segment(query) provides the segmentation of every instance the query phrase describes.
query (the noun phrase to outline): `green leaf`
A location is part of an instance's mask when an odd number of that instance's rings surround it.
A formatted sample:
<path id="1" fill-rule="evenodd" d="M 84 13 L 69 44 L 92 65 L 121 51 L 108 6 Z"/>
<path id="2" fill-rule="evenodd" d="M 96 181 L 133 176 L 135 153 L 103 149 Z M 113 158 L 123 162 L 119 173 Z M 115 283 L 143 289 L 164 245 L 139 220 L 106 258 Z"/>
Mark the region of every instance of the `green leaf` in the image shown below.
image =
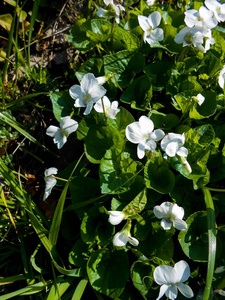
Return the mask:
<path id="1" fill-rule="evenodd" d="M 74 278 L 69 277 L 65 278 L 60 276 L 61 277 L 56 278 L 56 279 L 50 290 L 46 299 L 47 300 L 56 299 L 62 296 L 70 286 L 74 280 Z"/>
<path id="2" fill-rule="evenodd" d="M 125 207 L 124 207 L 123 211 L 126 213 L 135 215 L 143 211 L 147 202 L 147 192 L 146 188 L 145 188 Z"/>
<path id="3" fill-rule="evenodd" d="M 137 262 L 134 263 L 131 268 L 131 275 L 132 281 L 134 285 L 141 293 L 141 294 L 146 295 L 151 287 L 153 283 L 153 276 L 154 266 L 146 262 L 147 263 L 137 261 Z"/>
<path id="4" fill-rule="evenodd" d="M 89 129 L 87 136 L 85 140 L 85 152 L 88 159 L 90 161 L 93 163 L 100 163 L 100 161 L 103 157 L 104 156 L 106 151 L 111 148 L 111 147 L 116 146 L 117 149 L 122 149 L 124 142 L 122 135 L 115 128 L 111 126 L 103 126 L 95 125 Z M 98 145 L 98 147 L 95 146 Z"/>
<path id="5" fill-rule="evenodd" d="M 87 285 L 88 281 L 86 278 L 83 278 L 79 283 L 76 288 L 71 300 L 79 300 L 81 299 Z"/>
<path id="6" fill-rule="evenodd" d="M 88 211 L 85 215 L 82 221 L 81 228 L 81 234 L 82 240 L 86 243 L 97 243 L 101 246 L 103 246 L 107 244 L 111 241 L 114 230 L 113 226 L 107 221 L 109 217 L 108 213 L 104 207 L 97 205 L 88 210 Z"/>
<path id="7" fill-rule="evenodd" d="M 13 18 L 11 14 L 3 14 L 5 15 L 0 15 L 0 26 L 1 26 L 8 31 L 10 31 Z"/>
<path id="8" fill-rule="evenodd" d="M 134 182 L 134 175 L 137 171 L 137 166 L 136 162 L 132 160 L 129 156 L 127 156 L 118 149 L 114 147 L 108 150 L 107 150 L 104 156 L 101 160 L 99 174 L 100 178 L 101 190 L 102 193 L 122 193 L 128 190 L 130 185 Z"/>
<path id="9" fill-rule="evenodd" d="M 205 100 L 201 106 L 200 106 L 197 104 L 191 109 L 189 114 L 190 118 L 197 119 L 201 119 L 212 116 L 215 113 L 216 109 L 217 102 L 216 99 L 217 94 L 213 92 L 209 91 L 204 92 L 204 91 L 200 93 L 205 97 Z"/>
<path id="10" fill-rule="evenodd" d="M 147 188 L 151 188 L 163 194 L 169 193 L 172 190 L 175 183 L 175 177 L 172 171 L 169 169 L 167 161 L 162 157 L 161 152 L 154 152 L 153 157 L 149 159 L 146 165 L 145 166 L 145 172 L 144 176 Z"/>
<path id="11" fill-rule="evenodd" d="M 82 64 L 81 65 L 76 73 L 76 75 L 79 81 L 81 81 L 81 80 L 85 74 L 89 73 L 93 73 L 95 76 L 96 77 L 100 76 L 100 73 L 103 66 L 103 60 L 100 58 L 92 58 L 88 60 L 87 60 Z"/>
<path id="12" fill-rule="evenodd" d="M 113 49 L 114 51 L 118 51 L 123 49 L 130 50 L 137 50 L 140 46 L 140 42 L 137 36 L 122 28 L 123 27 L 115 26 L 113 32 Z"/>
<path id="13" fill-rule="evenodd" d="M 105 55 L 104 58 L 104 68 L 105 74 L 110 73 L 110 72 L 114 73 L 116 80 L 119 85 L 119 86 L 123 88 L 128 86 L 132 81 L 137 73 L 141 72 L 143 70 L 144 66 L 144 59 L 143 55 L 139 52 L 124 50 L 123 50 L 111 55 Z M 117 85 L 116 82 L 115 85 Z"/>
<path id="14" fill-rule="evenodd" d="M 195 261 L 204 262 L 208 261 L 208 238 L 207 217 L 207 213 L 203 211 L 199 211 L 192 214 L 192 215 L 187 218 L 186 222 L 189 228 L 185 230 L 180 232 L 178 238 L 180 244 L 185 254 L 191 259 Z"/>
<path id="15" fill-rule="evenodd" d="M 120 110 L 118 114 L 117 112 L 116 119 L 108 119 L 108 124 L 114 127 L 123 134 L 125 133 L 125 130 L 127 126 L 131 123 L 135 121 L 135 120 L 131 113 L 127 110 L 121 106 L 119 108 Z"/>
<path id="16" fill-rule="evenodd" d="M 85 274 L 86 271 L 86 267 L 89 255 L 88 246 L 86 243 L 85 244 L 81 238 L 74 244 L 74 245 L 70 253 L 69 254 L 69 262 L 74 265 L 80 267 Z"/>
<path id="17" fill-rule="evenodd" d="M 143 75 L 134 80 L 129 86 L 123 94 L 122 94 L 120 99 L 125 103 L 131 104 L 131 107 L 136 109 L 145 110 L 148 108 L 150 101 L 152 97 L 152 87 L 151 82 L 148 76 L 147 75 Z"/>
<path id="18" fill-rule="evenodd" d="M 70 96 L 68 91 L 64 91 L 60 92 L 50 92 L 50 97 L 52 104 L 53 108 L 53 112 L 55 117 L 58 122 L 60 122 L 62 117 L 68 116 L 72 113 L 74 106 L 74 101 Z"/>
<path id="19" fill-rule="evenodd" d="M 173 228 L 169 230 L 164 230 L 161 225 L 161 221 L 154 216 L 153 212 L 149 210 L 142 214 L 143 220 L 135 225 L 134 232 L 135 236 L 140 242 L 138 248 L 139 251 L 148 257 L 152 256 L 161 257 L 162 253 L 161 248 L 163 249 L 163 254 L 165 258 L 171 257 L 171 250 L 173 247 L 169 249 L 169 248 L 164 247 L 165 243 L 174 235 L 175 229 Z"/>
<path id="20" fill-rule="evenodd" d="M 121 294 L 125 287 L 127 281 L 129 277 L 129 263 L 127 255 L 124 250 L 119 250 L 111 251 L 107 249 L 102 249 L 94 252 L 90 257 L 87 268 L 88 276 L 92 287 L 99 292 L 113 299 L 117 298 Z"/>

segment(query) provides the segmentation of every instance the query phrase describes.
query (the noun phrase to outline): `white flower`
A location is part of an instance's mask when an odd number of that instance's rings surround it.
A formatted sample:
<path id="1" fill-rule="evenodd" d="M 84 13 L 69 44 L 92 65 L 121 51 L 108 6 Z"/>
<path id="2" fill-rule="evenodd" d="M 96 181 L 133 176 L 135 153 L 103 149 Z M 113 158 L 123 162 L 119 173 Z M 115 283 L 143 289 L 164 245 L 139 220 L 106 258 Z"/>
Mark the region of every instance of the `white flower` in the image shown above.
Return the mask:
<path id="1" fill-rule="evenodd" d="M 117 225 L 123 221 L 121 220 L 124 220 L 126 216 L 125 215 L 122 211 L 108 211 L 110 214 L 109 219 L 108 221 L 113 225 Z"/>
<path id="2" fill-rule="evenodd" d="M 164 294 L 171 300 L 173 300 L 177 298 L 178 290 L 186 297 L 191 299 L 194 295 L 192 289 L 187 285 L 182 282 L 184 282 L 189 278 L 190 274 L 190 270 L 189 266 L 186 261 L 181 260 L 172 267 L 171 266 L 163 265 L 156 267 L 153 274 L 155 280 L 157 284 L 161 285 L 159 295 L 157 299 L 155 300 L 159 300 Z"/>
<path id="3" fill-rule="evenodd" d="M 186 159 L 187 158 L 181 157 L 180 156 L 181 162 L 181 163 L 184 167 L 189 173 L 192 173 L 192 169 L 190 165 Z"/>
<path id="4" fill-rule="evenodd" d="M 205 0 L 205 4 L 208 9 L 213 12 L 214 16 L 218 22 L 221 22 L 225 21 L 225 4 L 222 4 L 220 3 L 216 0 Z"/>
<path id="5" fill-rule="evenodd" d="M 164 150 L 169 157 L 174 157 L 176 154 L 182 157 L 187 157 L 188 153 L 188 150 L 184 147 L 183 146 L 185 142 L 185 136 L 184 132 L 181 136 L 181 134 L 172 133 L 168 133 L 162 140 L 161 142 L 161 146 L 162 150 Z"/>
<path id="6" fill-rule="evenodd" d="M 158 219 L 162 219 L 161 221 L 161 225 L 163 229 L 167 230 L 171 229 L 172 224 L 176 229 L 181 230 L 186 230 L 187 228 L 187 224 L 186 222 L 182 220 L 184 216 L 184 209 L 176 204 L 174 204 L 170 202 L 164 202 L 159 206 L 155 206 L 153 210 L 153 211 L 155 215 Z"/>
<path id="7" fill-rule="evenodd" d="M 184 43 L 183 44 L 184 47 L 193 44 L 194 47 L 198 47 L 203 44 L 204 41 L 205 31 L 206 30 L 201 27 L 195 27 L 191 28 L 187 27 L 184 27 L 178 32 L 174 40 L 175 40 L 176 43 L 180 44 Z"/>
<path id="8" fill-rule="evenodd" d="M 116 118 L 116 114 L 121 110 L 117 108 L 118 106 L 118 101 L 114 101 L 111 103 L 107 96 L 104 96 L 102 100 L 101 99 L 97 101 L 95 105 L 94 104 L 94 109 L 99 113 L 105 113 L 106 116 L 112 119 L 114 119 Z M 103 102 L 103 106 L 102 104 Z"/>
<path id="9" fill-rule="evenodd" d="M 132 237 L 131 236 L 129 232 L 123 231 L 119 231 L 121 232 L 116 233 L 113 239 L 113 245 L 116 247 L 124 247 L 127 243 L 128 241 L 131 245 L 135 246 L 138 246 L 139 242 L 136 238 Z"/>
<path id="10" fill-rule="evenodd" d="M 193 9 L 187 10 L 185 13 L 185 18 L 184 20 L 187 26 L 191 28 L 195 26 L 202 27 L 206 27 L 207 29 L 211 29 L 217 26 L 218 22 L 217 21 L 213 16 L 213 12 L 207 9 L 206 7 L 202 6 L 201 6 L 199 10 L 200 11 Z"/>
<path id="11" fill-rule="evenodd" d="M 205 97 L 201 94 L 199 93 L 196 97 L 197 101 L 199 106 L 201 106 L 205 100 Z"/>
<path id="12" fill-rule="evenodd" d="M 85 115 L 89 114 L 92 109 L 94 103 L 96 102 L 104 96 L 106 92 L 106 89 L 100 85 L 99 85 L 98 81 L 92 73 L 89 73 L 84 75 L 80 83 L 80 85 L 73 85 L 69 90 L 70 95 L 75 101 L 76 99 L 74 106 L 77 107 L 86 107 L 84 114 Z"/>
<path id="13" fill-rule="evenodd" d="M 126 127 L 126 136 L 129 141 L 135 144 L 138 144 L 137 149 L 137 155 L 139 159 L 143 158 L 145 154 L 145 150 L 155 151 L 156 147 L 156 141 L 157 141 L 161 140 L 164 136 L 165 134 L 161 129 L 157 129 L 153 132 L 154 126 L 153 122 L 146 116 L 141 116 L 138 122 L 134 122 L 130 124 Z"/>
<path id="14" fill-rule="evenodd" d="M 50 194 L 53 188 L 56 184 L 57 182 L 56 178 L 53 178 L 55 177 L 51 175 L 56 175 L 58 173 L 58 169 L 54 167 L 52 167 L 50 168 L 45 170 L 44 174 L 45 176 L 45 190 L 43 198 L 43 201 L 45 201 Z"/>
<path id="15" fill-rule="evenodd" d="M 157 28 L 159 25 L 161 21 L 161 15 L 158 11 L 154 11 L 156 12 L 151 13 L 148 17 L 140 15 L 138 17 L 138 21 L 140 26 L 144 31 L 144 42 L 148 42 L 151 46 L 155 41 L 161 41 L 165 38 L 164 37 L 163 29 L 159 28 Z"/>
<path id="16" fill-rule="evenodd" d="M 104 9 L 100 7 L 97 11 L 96 14 L 98 17 L 110 18 L 109 17 L 107 14 L 108 10 Z"/>
<path id="17" fill-rule="evenodd" d="M 148 6 L 153 6 L 155 2 L 155 0 L 147 0 L 146 2 Z"/>
<path id="18" fill-rule="evenodd" d="M 223 89 L 224 89 L 225 75 L 225 65 L 224 65 L 222 70 L 220 71 L 218 80 L 219 86 Z"/>
<path id="19" fill-rule="evenodd" d="M 61 149 L 64 144 L 66 143 L 67 139 L 67 138 L 71 133 L 76 131 L 78 127 L 78 122 L 70 118 L 72 117 L 69 116 L 65 116 L 67 117 L 62 117 L 60 123 L 60 127 L 59 127 L 52 125 L 47 128 L 46 133 L 49 136 L 53 137 L 53 142 L 57 144 L 57 148 L 60 149 Z"/>
<path id="20" fill-rule="evenodd" d="M 119 23 L 120 21 L 120 13 L 121 11 L 125 11 L 125 9 L 122 5 L 118 4 L 114 4 L 113 0 L 104 0 L 104 2 L 106 6 L 111 5 L 116 15 L 115 19 L 116 23 Z"/>

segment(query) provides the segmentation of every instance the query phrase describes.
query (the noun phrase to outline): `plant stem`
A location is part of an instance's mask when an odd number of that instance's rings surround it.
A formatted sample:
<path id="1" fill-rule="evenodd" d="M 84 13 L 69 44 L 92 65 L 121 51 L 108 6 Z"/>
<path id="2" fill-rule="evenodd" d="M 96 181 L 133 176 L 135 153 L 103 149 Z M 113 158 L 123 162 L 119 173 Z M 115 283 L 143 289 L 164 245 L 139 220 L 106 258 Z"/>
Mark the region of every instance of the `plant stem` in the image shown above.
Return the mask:
<path id="1" fill-rule="evenodd" d="M 207 214 L 208 232 L 208 244 L 209 242 L 208 249 L 208 262 L 207 271 L 206 284 L 202 300 L 208 300 L 210 299 L 211 289 L 215 264 L 216 254 L 216 223 L 214 206 L 212 198 L 209 190 L 204 188 L 203 187 L 203 192 L 206 206 L 207 210 Z"/>

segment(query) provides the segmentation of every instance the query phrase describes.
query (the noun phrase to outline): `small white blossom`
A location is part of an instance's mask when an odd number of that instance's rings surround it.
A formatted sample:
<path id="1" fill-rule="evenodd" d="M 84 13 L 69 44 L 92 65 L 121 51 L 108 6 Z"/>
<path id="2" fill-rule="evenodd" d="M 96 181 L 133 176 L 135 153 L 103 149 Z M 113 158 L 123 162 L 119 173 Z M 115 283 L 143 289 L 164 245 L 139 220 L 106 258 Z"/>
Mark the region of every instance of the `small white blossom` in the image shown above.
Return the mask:
<path id="1" fill-rule="evenodd" d="M 208 9 L 213 12 L 214 16 L 218 22 L 221 22 L 225 21 L 225 4 L 222 4 L 220 3 L 216 0 L 205 0 L 205 4 Z"/>
<path id="2" fill-rule="evenodd" d="M 153 6 L 155 4 L 155 0 L 147 0 L 146 2 L 148 6 Z"/>
<path id="3" fill-rule="evenodd" d="M 170 202 L 164 202 L 159 206 L 155 206 L 153 210 L 153 211 L 155 215 L 158 219 L 162 219 L 161 221 L 161 225 L 163 229 L 167 230 L 171 229 L 172 224 L 176 229 L 181 230 L 186 230 L 187 228 L 187 224 L 186 222 L 182 220 L 184 216 L 184 209 L 176 204 L 174 204 Z"/>
<path id="4" fill-rule="evenodd" d="M 98 101 L 100 99 L 106 94 L 106 90 L 103 86 L 99 85 L 98 81 L 92 73 L 89 73 L 84 75 L 80 83 L 80 85 L 73 85 L 69 90 L 70 95 L 75 101 L 74 107 L 86 107 L 84 114 L 85 115 L 89 114 L 91 111 L 94 103 Z"/>
<path id="5" fill-rule="evenodd" d="M 115 19 L 116 23 L 119 23 L 120 21 L 120 13 L 123 11 L 125 11 L 125 8 L 120 4 L 115 4 L 113 0 L 104 0 L 104 2 L 106 6 L 111 5 L 111 7 L 112 7 L 114 11 L 116 16 Z"/>
<path id="6" fill-rule="evenodd" d="M 125 215 L 122 211 L 109 211 L 109 219 L 108 221 L 113 225 L 117 225 L 121 223 L 122 221 L 123 220 L 124 220 L 126 216 Z"/>
<path id="7" fill-rule="evenodd" d="M 207 9 L 206 7 L 202 6 L 201 6 L 199 10 L 200 11 L 193 9 L 187 10 L 185 13 L 185 18 L 184 20 L 187 26 L 191 28 L 195 26 L 202 28 L 204 27 L 208 29 L 211 29 L 217 26 L 218 22 L 217 21 L 213 16 L 213 12 Z"/>
<path id="8" fill-rule="evenodd" d="M 135 144 L 138 144 L 137 149 L 137 155 L 139 159 L 143 158 L 145 154 L 145 150 L 155 151 L 156 147 L 156 141 L 160 140 L 164 137 L 165 133 L 160 129 L 158 129 L 154 130 L 154 126 L 153 122 L 149 118 L 145 116 L 141 116 L 138 122 L 134 122 L 130 124 L 126 127 L 126 136 L 129 141 Z"/>
<path id="9" fill-rule="evenodd" d="M 62 117 L 59 125 L 61 126 L 59 127 L 52 125 L 47 128 L 46 133 L 49 136 L 53 137 L 53 142 L 57 144 L 57 148 L 60 149 L 61 149 L 64 144 L 66 143 L 67 139 L 67 138 L 71 133 L 76 131 L 78 127 L 78 122 L 70 118 L 72 117 L 69 116 L 65 116 L 67 117 Z"/>
<path id="10" fill-rule="evenodd" d="M 178 290 L 187 298 L 192 298 L 194 295 L 192 289 L 187 285 L 183 282 L 187 281 L 190 275 L 190 270 L 189 266 L 186 261 L 181 260 L 172 267 L 171 266 L 163 265 L 156 267 L 153 274 L 154 279 L 157 284 L 161 285 L 159 295 L 157 299 L 155 300 L 159 300 L 164 294 L 171 300 L 172 300 L 176 299 L 178 294 Z"/>
<path id="11" fill-rule="evenodd" d="M 203 95 L 199 93 L 196 97 L 192 97 L 195 99 L 199 106 L 201 106 L 205 100 L 205 97 Z"/>
<path id="12" fill-rule="evenodd" d="M 119 231 L 121 232 L 116 233 L 113 239 L 113 245 L 116 247 L 124 247 L 127 243 L 128 241 L 131 245 L 135 246 L 138 246 L 139 242 L 136 238 L 132 237 L 131 236 L 129 232 L 123 231 Z"/>
<path id="13" fill-rule="evenodd" d="M 121 110 L 117 108 L 118 106 L 118 101 L 114 101 L 111 103 L 107 96 L 104 96 L 102 100 L 101 99 L 97 101 L 95 105 L 94 104 L 94 109 L 99 113 L 103 113 L 105 112 L 106 117 L 108 117 L 112 119 L 114 119 L 116 118 L 116 114 Z"/>
<path id="14" fill-rule="evenodd" d="M 185 134 L 168 133 L 162 140 L 161 142 L 161 146 L 162 150 L 164 150 L 169 157 L 174 157 L 176 154 L 182 157 L 187 157 L 188 153 L 188 150 L 184 147 L 183 146 L 185 142 Z"/>
<path id="15" fill-rule="evenodd" d="M 223 89 L 224 89 L 225 75 L 225 65 L 224 65 L 222 70 L 220 71 L 218 80 L 219 86 Z"/>
<path id="16" fill-rule="evenodd" d="M 161 21 L 161 15 L 158 11 L 154 11 L 156 12 L 151 13 L 148 17 L 140 15 L 138 17 L 138 21 L 141 28 L 143 29 L 144 33 L 144 42 L 148 42 L 151 46 L 154 42 L 158 41 L 162 41 L 164 38 L 164 34 L 163 29 L 159 28 L 157 28 L 159 25 Z"/>
<path id="17" fill-rule="evenodd" d="M 56 175 L 58 173 L 58 169 L 54 167 L 52 167 L 50 168 L 45 170 L 44 174 L 45 176 L 44 181 L 45 179 L 45 190 L 43 198 L 43 201 L 45 201 L 49 195 L 50 195 L 53 188 L 56 185 L 57 181 L 52 175 Z"/>

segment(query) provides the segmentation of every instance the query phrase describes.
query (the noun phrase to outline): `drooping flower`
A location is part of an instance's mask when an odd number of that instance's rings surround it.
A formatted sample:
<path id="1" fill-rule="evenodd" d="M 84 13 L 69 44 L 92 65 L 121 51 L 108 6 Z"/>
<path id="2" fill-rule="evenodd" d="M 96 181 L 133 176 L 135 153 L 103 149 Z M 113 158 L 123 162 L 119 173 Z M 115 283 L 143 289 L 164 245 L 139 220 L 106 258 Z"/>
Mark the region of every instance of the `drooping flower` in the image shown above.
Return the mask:
<path id="1" fill-rule="evenodd" d="M 168 133 L 162 140 L 161 142 L 161 146 L 162 150 L 164 150 L 169 157 L 174 157 L 176 154 L 182 157 L 187 157 L 188 153 L 188 152 L 187 148 L 183 147 L 183 146 L 185 142 L 185 134 Z"/>
<path id="2" fill-rule="evenodd" d="M 62 117 L 59 125 L 61 126 L 59 127 L 52 125 L 51 125 L 47 128 L 46 133 L 47 135 L 53 137 L 53 142 L 57 144 L 57 148 L 60 149 L 61 149 L 64 144 L 66 143 L 67 139 L 67 138 L 71 133 L 76 131 L 78 127 L 78 122 L 70 118 L 72 117 L 69 116 L 65 116 L 67 117 Z"/>
<path id="3" fill-rule="evenodd" d="M 218 80 L 219 86 L 223 89 L 224 89 L 225 77 L 225 65 L 224 65 L 222 70 L 220 71 Z"/>
<path id="4" fill-rule="evenodd" d="M 112 7 L 114 11 L 116 16 L 115 19 L 116 23 L 119 23 L 120 21 L 120 13 L 123 11 L 125 11 L 125 8 L 120 4 L 115 4 L 113 0 L 103 0 L 106 6 L 112 5 L 110 6 Z"/>
<path id="5" fill-rule="evenodd" d="M 99 113 L 105 113 L 106 116 L 112 119 L 114 119 L 116 118 L 116 114 L 121 110 L 117 108 L 118 106 L 118 101 L 114 101 L 111 103 L 107 96 L 104 96 L 103 99 L 98 100 L 94 106 L 94 109 Z"/>
<path id="6" fill-rule="evenodd" d="M 124 220 L 126 216 L 125 215 L 122 211 L 108 211 L 110 215 L 109 214 L 109 219 L 108 221 L 113 225 L 117 225 L 123 221 L 121 220 Z"/>
<path id="7" fill-rule="evenodd" d="M 58 169 L 54 167 L 52 167 L 50 168 L 45 170 L 44 174 L 45 176 L 44 181 L 45 179 L 45 189 L 43 199 L 44 202 L 50 194 L 53 188 L 56 185 L 57 181 L 52 175 L 56 175 L 58 173 Z"/>
<path id="8" fill-rule="evenodd" d="M 171 300 L 172 300 L 176 299 L 178 294 L 178 290 L 187 298 L 192 298 L 194 295 L 192 289 L 187 285 L 183 283 L 189 278 L 190 274 L 190 269 L 188 263 L 183 260 L 181 260 L 172 267 L 171 266 L 163 265 L 156 267 L 153 274 L 154 279 L 157 284 L 161 285 L 159 295 L 157 299 L 155 300 L 159 300 L 164 294 Z"/>
<path id="9" fill-rule="evenodd" d="M 157 28 L 159 25 L 161 21 L 161 15 L 158 11 L 154 11 L 156 12 L 151 13 L 148 17 L 140 15 L 138 17 L 138 21 L 140 26 L 143 30 L 144 32 L 144 42 L 148 42 L 151 46 L 154 42 L 158 41 L 162 41 L 164 38 L 164 33 L 162 28 Z"/>
<path id="10" fill-rule="evenodd" d="M 80 83 L 80 85 L 73 85 L 69 90 L 70 95 L 75 101 L 74 107 L 86 107 L 84 114 L 85 115 L 89 114 L 92 109 L 94 103 L 98 101 L 100 99 L 106 94 L 106 90 L 103 86 L 99 85 L 98 81 L 92 73 L 88 73 L 83 76 L 83 77 Z"/>
<path id="11" fill-rule="evenodd" d="M 208 9 L 213 12 L 214 16 L 218 22 L 221 22 L 225 21 L 225 4 L 222 4 L 220 3 L 216 0 L 205 0 L 205 4 Z"/>
<path id="12" fill-rule="evenodd" d="M 124 247 L 127 243 L 128 241 L 131 245 L 135 246 L 138 246 L 139 242 L 136 238 L 132 237 L 131 237 L 130 233 L 128 233 L 125 231 L 121 231 L 117 233 L 116 233 L 113 239 L 113 245 L 116 247 Z"/>
<path id="13" fill-rule="evenodd" d="M 126 136 L 129 141 L 135 144 L 138 144 L 137 149 L 137 155 L 139 159 L 143 158 L 145 154 L 145 150 L 155 151 L 156 147 L 156 141 L 160 140 L 164 137 L 165 133 L 160 129 L 158 129 L 154 130 L 154 126 L 153 122 L 149 118 L 145 116 L 141 116 L 138 122 L 134 122 L 130 124 L 126 127 Z"/>
<path id="14" fill-rule="evenodd" d="M 218 22 L 217 21 L 213 16 L 213 12 L 209 10 L 204 6 L 201 6 L 199 10 L 200 11 L 193 9 L 187 10 L 185 13 L 185 18 L 184 20 L 187 26 L 191 28 L 195 26 L 204 28 L 211 29 L 217 26 Z"/>
<path id="15" fill-rule="evenodd" d="M 163 229 L 167 230 L 171 229 L 172 225 L 172 223 L 174 227 L 179 230 L 186 230 L 187 228 L 187 224 L 186 222 L 182 220 L 184 216 L 184 209 L 176 204 L 174 204 L 170 202 L 164 202 L 159 206 L 155 206 L 153 210 L 153 211 L 155 215 L 158 219 L 162 219 L 161 221 L 161 225 Z"/>

